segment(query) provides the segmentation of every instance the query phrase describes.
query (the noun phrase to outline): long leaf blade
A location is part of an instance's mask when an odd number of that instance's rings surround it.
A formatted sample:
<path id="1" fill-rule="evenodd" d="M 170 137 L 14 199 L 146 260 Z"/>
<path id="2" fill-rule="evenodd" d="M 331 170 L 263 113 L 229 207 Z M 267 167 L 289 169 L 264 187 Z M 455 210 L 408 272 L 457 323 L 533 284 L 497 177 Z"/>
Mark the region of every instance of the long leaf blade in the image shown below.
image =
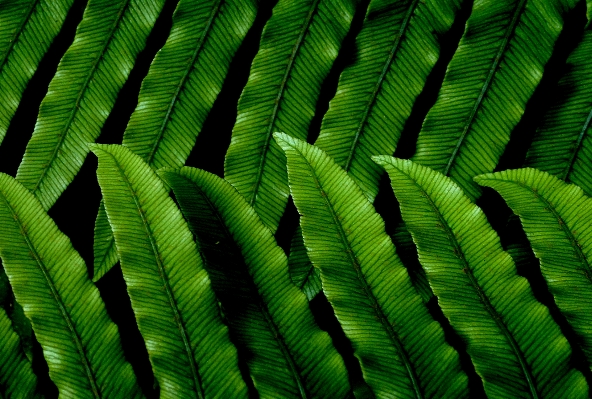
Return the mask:
<path id="1" fill-rule="evenodd" d="M 439 56 L 441 36 L 450 29 L 461 2 L 457 0 L 434 1 L 406 0 L 389 1 L 375 0 L 370 3 L 366 18 L 356 41 L 358 52 L 355 62 L 344 70 L 340 78 L 336 96 L 331 100 L 329 109 L 323 120 L 320 134 L 315 145 L 323 150 L 348 172 L 372 200 L 376 196 L 382 169 L 371 161 L 370 156 L 394 152 L 406 121 L 418 96 L 424 87 L 427 77 L 434 66 Z"/>
<path id="2" fill-rule="evenodd" d="M 556 301 L 557 305 L 579 336 L 579 342 L 589 362 L 592 367 L 592 308 L 589 299 L 592 295 L 592 199 L 584 194 L 580 188 L 572 184 L 566 184 L 548 173 L 529 168 L 525 168 L 477 176 L 475 180 L 480 185 L 490 187 L 499 192 L 515 213 L 519 215 L 535 255 L 540 259 L 541 270 Z"/>
<path id="3" fill-rule="evenodd" d="M 4 0 L 0 9 L 0 144 L 3 139 L 20 101 L 24 91 L 44 55 L 60 30 L 68 12 L 75 0 Z"/>
<path id="4" fill-rule="evenodd" d="M 231 329 L 238 341 L 246 350 L 244 355 L 261 397 L 344 398 L 348 392 L 349 386 L 343 361 L 332 344 L 329 336 L 316 325 L 304 294 L 292 284 L 288 275 L 287 258 L 269 230 L 265 227 L 254 210 L 238 192 L 226 181 L 205 171 L 186 167 L 175 171 L 167 169 L 159 173 L 173 190 L 192 231 L 196 236 L 215 290 Z"/>
<path id="5" fill-rule="evenodd" d="M 156 378 L 161 386 L 161 398 L 176 398 L 247 397 L 246 386 L 239 371 L 236 349 L 230 342 L 227 328 L 222 322 L 210 283 L 190 231 L 158 176 L 142 159 L 123 146 L 91 144 L 90 148 L 99 158 L 97 175 L 105 203 L 105 207 L 114 235 L 124 277 L 139 329 L 144 339 Z"/>
<path id="6" fill-rule="evenodd" d="M 125 397 L 141 397 L 131 366 L 125 362 L 119 339 L 117 327 L 109 318 L 98 290 L 88 278 L 85 264 L 68 239 L 45 212 L 40 202 L 23 186 L 8 175 L 0 174 L 0 234 L 3 238 L 0 242 L 0 255 L 16 299 L 23 307 L 25 314 L 30 320 L 49 366 L 49 373 L 64 398 L 97 398 L 121 395 Z"/>
<path id="7" fill-rule="evenodd" d="M 115 102 L 118 93 L 128 77 L 137 55 L 143 48 L 147 37 L 163 5 L 165 0 L 91 0 L 85 11 L 73 43 L 62 58 L 56 74 L 49 86 L 48 93 L 41 104 L 35 129 L 17 173 L 17 179 L 38 197 L 45 209 L 49 209 L 78 173 L 88 152 L 87 143 L 94 142 Z"/>
<path id="8" fill-rule="evenodd" d="M 352 342 L 356 356 L 360 359 L 365 379 L 378 397 L 426 398 L 431 397 L 467 397 L 467 376 L 460 370 L 458 353 L 445 342 L 442 329 L 430 316 L 419 295 L 413 287 L 406 270 L 396 255 L 393 244 L 384 230 L 384 223 L 360 188 L 335 162 L 319 149 L 287 135 L 275 133 L 274 137 L 286 153 L 291 192 L 301 217 L 300 222 L 310 260 L 320 269 L 323 288 L 346 334 Z"/>
<path id="9" fill-rule="evenodd" d="M 417 151 L 413 160 L 451 177 L 472 200 L 480 196 L 480 188 L 472 180 L 475 175 L 493 171 L 509 140 L 511 131 L 521 119 L 526 105 L 540 81 L 545 65 L 550 57 L 556 40 L 562 30 L 564 13 L 575 6 L 576 0 L 505 0 L 499 1 L 477 0 L 458 48 L 450 64 L 436 103 L 427 115 L 417 142 Z"/>
<path id="10" fill-rule="evenodd" d="M 461 188 L 449 178 L 438 172 L 413 162 L 380 155 L 373 159 L 387 170 L 396 196 L 399 201 L 403 218 L 417 246 L 420 261 L 426 272 L 431 286 L 441 308 L 453 327 L 467 343 L 467 350 L 473 361 L 476 370 L 483 380 L 486 393 L 490 398 L 526 397 L 587 398 L 588 388 L 582 375 L 570 365 L 570 346 L 544 306 L 536 301 L 525 278 L 518 276 L 512 259 L 501 247 L 498 236 L 488 223 L 484 213 L 463 193 Z"/>
<path id="11" fill-rule="evenodd" d="M 592 94 L 592 68 L 589 62 L 592 52 L 592 32 L 589 28 L 584 34 L 580 43 L 568 58 L 565 73 L 558 83 L 556 100 L 545 114 L 540 126 L 537 130 L 527 156 L 525 166 L 536 168 L 552 174 L 568 182 L 572 182 L 580 186 L 588 195 L 592 195 L 592 139 L 590 134 L 592 117 L 592 108 L 589 99 Z"/>
<path id="12" fill-rule="evenodd" d="M 8 398 L 31 398 L 35 396 L 37 378 L 33 372 L 31 364 L 26 357 L 21 347 L 19 337 L 13 329 L 11 321 L 2 308 L 0 308 L 0 385 L 3 389 L 4 396 Z"/>
<path id="13" fill-rule="evenodd" d="M 355 0 L 280 0 L 264 30 L 259 51 L 253 62 L 248 82 L 239 100 L 237 121 L 234 127 L 230 144 L 225 161 L 225 177 L 248 201 L 257 211 L 266 225 L 274 232 L 284 211 L 289 194 L 284 155 L 272 138 L 272 134 L 277 131 L 288 132 L 295 137 L 306 139 L 323 79 L 327 76 L 349 27 L 354 14 Z"/>
<path id="14" fill-rule="evenodd" d="M 171 33 L 165 44 L 156 56 L 142 85 L 137 106 L 124 133 L 123 144 L 155 168 L 183 166 L 226 77 L 231 60 L 253 22 L 255 17 L 257 5 L 255 0 L 181 0 L 174 14 Z M 97 281 L 118 261 L 112 234 L 101 203 L 95 229 L 95 256 L 93 281 Z"/>

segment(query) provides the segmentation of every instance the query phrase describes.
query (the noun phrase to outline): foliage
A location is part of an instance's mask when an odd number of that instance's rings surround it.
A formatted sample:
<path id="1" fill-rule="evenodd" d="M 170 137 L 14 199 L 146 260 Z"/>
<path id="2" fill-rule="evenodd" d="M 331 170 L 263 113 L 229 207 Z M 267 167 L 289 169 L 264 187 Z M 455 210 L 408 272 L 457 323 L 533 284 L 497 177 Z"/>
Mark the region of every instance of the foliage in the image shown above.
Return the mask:
<path id="1" fill-rule="evenodd" d="M 592 381 L 592 142 L 592 69 L 589 64 L 592 42 L 586 0 L 8 0 L 0 2 L 0 293 L 0 398 L 363 398 L 589 398 Z"/>

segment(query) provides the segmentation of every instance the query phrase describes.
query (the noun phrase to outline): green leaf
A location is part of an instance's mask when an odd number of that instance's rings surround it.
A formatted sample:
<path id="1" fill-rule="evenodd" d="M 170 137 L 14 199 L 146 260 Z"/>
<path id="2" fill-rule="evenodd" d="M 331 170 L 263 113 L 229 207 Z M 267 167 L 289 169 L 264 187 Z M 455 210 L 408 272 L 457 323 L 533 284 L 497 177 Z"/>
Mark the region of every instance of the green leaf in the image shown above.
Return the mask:
<path id="1" fill-rule="evenodd" d="M 457 352 L 445 342 L 442 328 L 430 316 L 419 295 L 412 285 L 406 270 L 398 258 L 391 240 L 384 230 L 384 223 L 360 188 L 332 159 L 319 149 L 287 135 L 275 133 L 274 137 L 287 155 L 290 187 L 295 204 L 301 216 L 300 222 L 309 258 L 320 270 L 324 291 L 354 349 L 354 353 L 360 360 L 365 379 L 378 397 L 434 398 L 441 397 L 459 398 L 468 396 L 467 377 L 461 370 Z"/>
<path id="2" fill-rule="evenodd" d="M 538 129 L 528 153 L 525 165 L 548 172 L 566 181 L 579 185 L 588 195 L 592 195 L 592 139 L 591 135 L 592 107 L 590 100 L 592 93 L 592 67 L 589 62 L 592 55 L 592 31 L 587 29 L 580 43 L 567 59 L 566 72 L 559 81 L 557 89 L 556 100 L 546 112 Z"/>
<path id="3" fill-rule="evenodd" d="M 475 1 L 466 29 L 455 54 L 450 63 L 437 101 L 426 117 L 417 142 L 417 150 L 413 160 L 451 177 L 473 201 L 480 195 L 480 188 L 472 180 L 476 175 L 494 170 L 509 140 L 511 132 L 521 119 L 526 105 L 541 80 L 545 65 L 550 57 L 563 25 L 563 15 L 575 6 L 576 0 L 501 0 L 497 1 Z"/>
<path id="4" fill-rule="evenodd" d="M 589 300 L 592 296 L 592 199 L 584 194 L 580 188 L 572 184 L 566 184 L 548 173 L 529 168 L 525 168 L 478 176 L 474 180 L 483 186 L 491 187 L 500 193 L 515 213 L 519 215 L 535 255 L 540 259 L 541 270 L 545 278 L 559 308 L 580 338 L 579 343 L 592 367 L 592 306 Z"/>
<path id="5" fill-rule="evenodd" d="M 233 56 L 254 21 L 257 7 L 255 0 L 181 0 L 174 14 L 171 33 L 166 43 L 156 56 L 142 85 L 137 106 L 124 133 L 123 143 L 153 167 L 179 167 L 184 165 L 206 118 L 221 88 Z M 93 280 L 98 281 L 118 261 L 112 234 L 101 204 L 95 228 L 95 259 Z"/>
<path id="6" fill-rule="evenodd" d="M 4 0 L 0 6 L 0 143 L 2 141 L 27 85 L 49 47 L 60 30 L 68 12 L 74 0 Z"/>
<path id="7" fill-rule="evenodd" d="M 210 173 L 197 169 L 185 167 L 176 171 L 166 169 L 159 173 L 172 188 L 192 231 L 197 238 L 214 289 L 221 304 L 232 333 L 245 352 L 240 355 L 246 359 L 256 386 L 261 397 L 278 398 L 344 398 L 349 390 L 347 375 L 342 359 L 333 346 L 330 337 L 316 325 L 305 296 L 290 280 L 286 256 L 255 211 L 237 191 L 226 181 Z"/>
<path id="8" fill-rule="evenodd" d="M 191 233 L 181 215 L 158 176 L 142 159 L 123 146 L 90 144 L 90 148 L 99 158 L 97 175 L 103 196 L 106 212 L 113 231 L 123 274 L 139 329 L 144 339 L 155 376 L 161 386 L 161 398 L 174 398 L 247 397 L 247 389 L 239 371 L 236 349 L 230 341 L 227 328 L 222 322 L 211 285 Z"/>
<path id="9" fill-rule="evenodd" d="M 98 290 L 89 279 L 84 261 L 74 249 L 68 239 L 45 212 L 40 202 L 23 186 L 8 175 L 0 174 L 0 237 L 0 255 L 16 299 L 30 320 L 49 366 L 50 376 L 57 386 L 62 398 L 98 398 L 115 396 L 130 397 L 141 397 L 132 368 L 124 359 L 120 343 L 117 327 L 109 318 Z"/>
<path id="10" fill-rule="evenodd" d="M 355 62 L 342 72 L 335 97 L 331 100 L 329 109 L 323 120 L 320 135 L 315 145 L 323 150 L 348 172 L 372 201 L 378 192 L 378 183 L 383 170 L 371 161 L 370 156 L 394 152 L 406 121 L 418 96 L 423 89 L 428 75 L 439 57 L 441 36 L 449 30 L 460 7 L 461 0 L 374 0 L 370 4 L 362 29 L 356 39 L 357 56 Z"/>
<path id="11" fill-rule="evenodd" d="M 145 45 L 145 41 L 163 5 L 165 0 L 90 0 L 72 44 L 61 60 L 56 73 L 49 86 L 48 93 L 41 103 L 35 129 L 17 173 L 17 179 L 37 196 L 46 210 L 51 207 L 74 178 L 81 167 L 88 152 L 87 143 L 95 141 L 114 104 L 119 91 L 125 82 L 132 68 L 137 55 Z"/>
<path id="12" fill-rule="evenodd" d="M 536 301 L 526 279 L 517 275 L 515 266 L 509 254 L 503 251 L 497 235 L 488 223 L 484 213 L 465 195 L 460 187 L 449 178 L 438 172 L 407 160 L 396 159 L 388 156 L 380 156 L 372 158 L 387 170 L 405 222 L 417 246 L 420 261 L 426 272 L 433 291 L 444 314 L 467 345 L 467 351 L 484 383 L 485 390 L 489 398 L 527 397 L 534 398 L 585 398 L 589 393 L 584 377 L 570 365 L 571 348 L 545 306 Z"/>
<path id="13" fill-rule="evenodd" d="M 33 372 L 31 364 L 26 357 L 21 347 L 19 338 L 13 329 L 11 321 L 1 307 L 0 310 L 0 385 L 3 389 L 3 394 L 8 398 L 30 398 L 34 397 L 37 383 L 37 378 Z"/>
<path id="14" fill-rule="evenodd" d="M 306 139 L 310 122 L 313 117 L 322 82 L 329 72 L 351 23 L 357 0 L 280 0 L 264 30 L 259 51 L 253 62 L 249 79 L 238 103 L 238 115 L 225 161 L 225 177 L 247 200 L 256 210 L 267 227 L 274 233 L 286 206 L 289 193 L 284 154 L 272 138 L 273 133 L 279 131 L 287 132 L 296 137 Z"/>
<path id="15" fill-rule="evenodd" d="M 320 271 L 314 267 L 308 257 L 306 248 L 304 244 L 301 227 L 299 225 L 292 238 L 291 243 L 290 252 L 288 260 L 288 268 L 292 281 L 298 288 L 304 292 L 308 300 L 312 300 L 316 295 L 322 291 L 320 275 Z"/>

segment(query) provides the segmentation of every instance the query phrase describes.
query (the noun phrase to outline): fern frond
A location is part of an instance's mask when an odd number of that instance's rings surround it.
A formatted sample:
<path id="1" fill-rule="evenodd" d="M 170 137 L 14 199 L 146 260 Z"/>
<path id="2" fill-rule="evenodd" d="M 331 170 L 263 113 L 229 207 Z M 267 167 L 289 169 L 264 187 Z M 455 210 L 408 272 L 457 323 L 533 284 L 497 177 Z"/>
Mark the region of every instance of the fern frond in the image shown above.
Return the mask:
<path id="1" fill-rule="evenodd" d="M 474 180 L 482 186 L 491 187 L 499 192 L 515 213 L 519 215 L 535 255 L 540 259 L 541 270 L 545 278 L 559 308 L 580 338 L 579 342 L 588 360 L 589 365 L 592 366 L 592 307 L 589 300 L 592 296 L 592 199 L 584 194 L 578 186 L 564 183 L 548 173 L 529 168 L 525 168 L 478 176 Z"/>
<path id="2" fill-rule="evenodd" d="M 306 140 L 309 125 L 314 115 L 316 103 L 322 82 L 328 74 L 353 18 L 356 0 L 280 0 L 264 30 L 259 51 L 253 62 L 249 79 L 238 103 L 238 115 L 225 161 L 225 177 L 247 200 L 257 211 L 268 228 L 275 232 L 286 205 L 289 194 L 284 155 L 272 138 L 273 133 L 279 131 L 287 132 L 296 137 Z"/>
<path id="3" fill-rule="evenodd" d="M 292 238 L 291 243 L 290 251 L 288 259 L 288 267 L 292 281 L 295 285 L 305 293 L 309 301 L 313 299 L 316 295 L 322 291 L 322 287 L 319 270 L 314 266 L 308 257 L 306 248 L 304 244 L 301 227 L 299 225 Z"/>
<path id="4" fill-rule="evenodd" d="M 139 329 L 144 339 L 153 369 L 160 386 L 162 398 L 198 397 L 202 398 L 221 397 L 238 398 L 247 396 L 247 390 L 239 370 L 236 350 L 230 341 L 227 328 L 222 322 L 211 285 L 191 233 L 181 214 L 168 194 L 162 182 L 148 164 L 124 146 L 91 144 L 90 148 L 99 158 L 97 175 L 103 196 L 106 212 L 113 231 L 123 274 Z"/>
<path id="5" fill-rule="evenodd" d="M 413 160 L 451 177 L 473 201 L 480 195 L 480 188 L 472 180 L 475 175 L 493 171 L 509 140 L 511 132 L 523 115 L 526 104 L 541 80 L 545 65 L 550 57 L 556 40 L 562 30 L 564 13 L 575 6 L 576 0 L 476 0 L 464 34 L 457 50 L 451 61 L 436 103 L 427 115 L 417 142 L 417 151 Z"/>
<path id="6" fill-rule="evenodd" d="M 98 290 L 88 278 L 85 264 L 68 239 L 45 212 L 41 204 L 30 191 L 8 175 L 0 174 L 0 255 L 16 299 L 23 307 L 25 314 L 30 320 L 49 366 L 49 373 L 64 398 L 100 398 L 120 395 L 132 398 L 141 396 L 132 368 L 125 360 L 121 349 L 117 327 L 109 318 Z"/>
<path id="7" fill-rule="evenodd" d="M 449 178 L 438 172 L 413 162 L 380 155 L 373 159 L 385 167 L 391 179 L 392 186 L 400 205 L 403 218 L 417 246 L 420 261 L 426 272 L 433 291 L 443 312 L 452 326 L 467 343 L 467 351 L 484 383 L 485 391 L 490 398 L 524 397 L 585 398 L 589 393 L 584 377 L 570 365 L 571 348 L 545 307 L 534 298 L 527 280 L 517 275 L 515 266 L 510 256 L 503 251 L 498 237 L 487 221 L 484 213 L 465 195 L 460 187 Z"/>
<path id="8" fill-rule="evenodd" d="M 588 195 L 592 195 L 592 142 L 590 121 L 592 121 L 592 67 L 589 62 L 592 55 L 592 32 L 589 28 L 584 34 L 580 43 L 568 58 L 565 73 L 558 83 L 556 100 L 543 117 L 541 125 L 537 130 L 532 144 L 529 150 L 525 165 L 548 172 L 568 182 L 572 182 L 580 186 Z"/>
<path id="9" fill-rule="evenodd" d="M 384 230 L 384 223 L 360 188 L 332 159 L 319 149 L 287 135 L 275 133 L 275 138 L 286 154 L 291 193 L 299 213 L 303 236 L 310 260 L 320 269 L 323 289 L 354 349 L 354 353 L 360 360 L 365 379 L 379 398 L 394 397 L 424 398 L 448 397 L 459 398 L 468 396 L 467 377 L 461 370 L 457 352 L 445 342 L 442 328 L 431 317 L 421 298 L 412 285 L 406 270 L 397 257 L 394 246 Z"/>
<path id="10" fill-rule="evenodd" d="M 21 399 L 33 398 L 35 394 L 37 379 L 33 372 L 31 364 L 22 351 L 19 338 L 13 329 L 11 321 L 2 308 L 0 308 L 0 387 L 3 387 L 2 392 L 7 399 Z"/>
<path id="11" fill-rule="evenodd" d="M 27 85 L 49 47 L 60 30 L 68 12 L 75 0 L 4 0 L 0 6 L 0 143 L 2 141 Z"/>
<path id="12" fill-rule="evenodd" d="M 99 136 L 101 128 L 113 106 L 119 91 L 125 82 L 133 66 L 136 56 L 143 48 L 147 37 L 163 5 L 165 0 L 98 0 L 89 2 L 77 31 L 74 41 L 61 60 L 56 73 L 49 86 L 48 93 L 41 104 L 35 129 L 17 173 L 17 179 L 37 196 L 46 210 L 50 208 L 73 179 L 82 165 L 88 152 L 87 143 L 92 142 Z"/>
<path id="13" fill-rule="evenodd" d="M 124 133 L 123 144 L 155 168 L 183 166 L 188 157 L 207 115 L 220 91 L 231 61 L 255 18 L 257 4 L 255 0 L 212 0 L 208 1 L 194 0 L 181 0 L 173 16 L 173 25 L 166 43 L 156 56 L 142 85 L 137 106 Z M 103 209 L 99 209 L 96 225 L 94 274 L 92 280 L 97 281 L 118 261 L 112 234 Z"/>
<path id="14" fill-rule="evenodd" d="M 177 171 L 165 170 L 159 173 L 173 190 L 192 231 L 196 237 L 215 291 L 231 330 L 237 341 L 246 349 L 244 354 L 260 397 L 277 398 L 345 398 L 349 388 L 346 371 L 342 359 L 333 346 L 330 337 L 316 325 L 305 296 L 289 279 L 286 256 L 254 210 L 238 192 L 226 181 L 210 173 L 197 169 L 185 167 Z"/>
<path id="15" fill-rule="evenodd" d="M 427 77 L 438 59 L 440 50 L 440 37 L 450 29 L 460 5 L 461 0 L 431 0 L 427 1 L 413 0 L 375 0 L 370 3 L 364 24 L 356 40 L 357 53 L 356 62 L 345 69 L 341 75 L 337 93 L 330 103 L 329 109 L 323 120 L 320 135 L 314 145 L 323 150 L 348 172 L 372 201 L 377 194 L 378 184 L 382 169 L 372 162 L 370 156 L 394 152 L 401 133 L 417 97 L 425 85 Z"/>

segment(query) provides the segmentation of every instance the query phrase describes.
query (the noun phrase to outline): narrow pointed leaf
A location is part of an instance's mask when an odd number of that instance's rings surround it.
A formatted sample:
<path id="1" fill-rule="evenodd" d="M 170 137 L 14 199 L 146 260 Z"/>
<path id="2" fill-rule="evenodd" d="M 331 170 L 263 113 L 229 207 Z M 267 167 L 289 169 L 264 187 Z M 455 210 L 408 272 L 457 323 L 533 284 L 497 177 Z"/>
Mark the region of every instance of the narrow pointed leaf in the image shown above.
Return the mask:
<path id="1" fill-rule="evenodd" d="M 290 282 L 286 256 L 254 210 L 238 192 L 226 181 L 210 173 L 197 169 L 185 167 L 177 171 L 165 170 L 160 173 L 173 190 L 192 231 L 196 236 L 216 293 L 232 333 L 240 344 L 259 394 L 264 398 L 345 398 L 349 390 L 347 375 L 342 359 L 333 346 L 330 337 L 316 325 L 304 294 Z"/>
<path id="2" fill-rule="evenodd" d="M 51 218 L 45 213 L 40 202 L 23 186 L 8 175 L 0 174 L 0 237 L 0 255 L 16 299 L 23 307 L 25 315 L 29 318 L 48 364 L 50 376 L 57 386 L 62 398 L 98 398 L 118 396 L 133 398 L 141 396 L 132 368 L 124 359 L 120 343 L 117 326 L 109 319 L 98 290 L 89 279 L 84 261 L 71 245 L 70 241 L 57 227 Z"/>
<path id="3" fill-rule="evenodd" d="M 4 397 L 16 399 L 19 398 L 25 399 L 34 397 L 37 381 L 37 379 L 32 369 L 32 365 L 26 357 L 21 347 L 19 337 L 13 329 L 11 321 L 1 307 L 0 309 L 0 385 L 3 389 Z"/>
<path id="4" fill-rule="evenodd" d="M 360 188 L 332 159 L 319 149 L 287 135 L 275 133 L 275 138 L 286 154 L 291 193 L 301 217 L 300 221 L 309 258 L 320 269 L 323 289 L 354 349 L 354 353 L 360 360 L 365 379 L 378 398 L 397 397 L 414 398 L 467 397 L 467 376 L 461 371 L 457 352 L 445 342 L 443 330 L 430 316 L 419 295 L 412 285 L 406 270 L 397 257 L 394 246 L 384 230 L 384 223 Z"/>
<path id="5" fill-rule="evenodd" d="M 56 73 L 49 86 L 48 93 L 41 104 L 34 132 L 18 170 L 17 179 L 37 196 L 45 209 L 49 209 L 78 173 L 88 152 L 87 143 L 95 141 L 115 102 L 118 93 L 128 77 L 137 55 L 143 48 L 146 40 L 163 5 L 165 0 L 97 0 L 89 2 L 72 44 L 63 57 Z"/>
<path id="6" fill-rule="evenodd" d="M 473 201 L 480 195 L 480 189 L 472 180 L 476 175 L 494 170 L 509 140 L 511 132 L 521 119 L 526 105 L 541 80 L 545 65 L 550 57 L 563 25 L 563 15 L 575 6 L 576 0 L 501 0 L 497 1 L 476 0 L 464 34 L 457 50 L 449 65 L 437 102 L 427 115 L 417 142 L 417 150 L 413 160 L 451 177 Z"/>
<path id="7" fill-rule="evenodd" d="M 372 201 L 376 195 L 382 169 L 372 162 L 370 156 L 394 152 L 401 133 L 414 104 L 439 56 L 441 36 L 449 30 L 460 6 L 461 0 L 374 0 L 370 4 L 362 29 L 356 39 L 357 56 L 355 62 L 344 70 L 341 76 L 336 96 L 331 100 L 329 109 L 323 120 L 320 135 L 315 144 L 329 155 L 352 176 Z"/>
<path id="8" fill-rule="evenodd" d="M 181 0 L 174 14 L 171 33 L 166 43 L 156 56 L 142 85 L 137 106 L 124 133 L 123 143 L 153 167 L 179 167 L 184 165 L 206 118 L 224 82 L 231 60 L 252 24 L 256 13 L 256 0 L 208 0 Z M 103 209 L 99 209 L 95 230 L 95 259 L 93 280 L 97 281 L 118 261 L 112 234 Z"/>
<path id="9" fill-rule="evenodd" d="M 309 301 L 313 299 L 316 295 L 322 291 L 322 288 L 319 270 L 315 268 L 308 257 L 306 248 L 304 244 L 301 227 L 299 226 L 292 237 L 289 257 L 288 260 L 288 267 L 292 281 L 295 285 L 305 293 Z"/>
<path id="10" fill-rule="evenodd" d="M 281 131 L 306 140 L 309 125 L 313 117 L 322 82 L 328 74 L 350 25 L 354 12 L 356 0 L 280 0 L 274 8 L 272 17 L 264 28 L 259 51 L 253 62 L 249 79 L 238 103 L 238 115 L 225 161 L 225 177 L 247 200 L 257 211 L 266 225 L 275 233 L 286 205 L 289 193 L 288 183 L 285 167 L 285 156 L 271 137 L 274 132 Z"/>
<path id="11" fill-rule="evenodd" d="M 0 6 L 0 143 L 2 141 L 27 85 L 49 47 L 60 30 L 68 12 L 74 0 L 4 0 Z"/>
<path id="12" fill-rule="evenodd" d="M 519 215 L 534 252 L 539 259 L 542 272 L 559 308 L 580 338 L 579 342 L 588 360 L 589 365 L 592 366 L 592 306 L 590 302 L 592 295 L 592 199 L 584 194 L 580 188 L 572 184 L 566 184 L 548 173 L 529 168 L 525 168 L 478 176 L 475 180 L 481 185 L 491 187 L 500 193 L 515 213 Z"/>
<path id="13" fill-rule="evenodd" d="M 553 320 L 545 306 L 536 301 L 526 279 L 517 275 L 515 266 L 509 254 L 503 251 L 498 236 L 488 223 L 484 213 L 465 195 L 460 187 L 449 178 L 438 172 L 413 162 L 385 156 L 373 157 L 377 163 L 385 167 L 400 205 L 403 218 L 417 246 L 420 261 L 426 272 L 433 291 L 444 314 L 467 345 L 467 351 L 484 383 L 485 390 L 489 398 L 585 398 L 588 394 L 588 388 L 582 375 L 570 365 L 571 350 L 569 344 Z"/>
<path id="14" fill-rule="evenodd" d="M 592 139 L 591 135 L 592 105 L 590 99 L 592 95 L 592 66 L 589 61 L 592 56 L 592 30 L 588 29 L 577 47 L 570 55 L 567 61 L 566 72 L 558 83 L 556 99 L 545 114 L 537 131 L 528 153 L 525 165 L 548 172 L 566 181 L 579 185 L 588 195 L 592 195 Z"/>
<path id="15" fill-rule="evenodd" d="M 139 329 L 144 339 L 155 376 L 160 385 L 162 398 L 204 398 L 223 397 L 234 398 L 247 397 L 246 386 L 239 371 L 236 349 L 230 342 L 227 328 L 222 322 L 208 276 L 202 265 L 202 261 L 187 225 L 158 176 L 142 159 L 123 146 L 90 144 L 90 149 L 100 158 L 97 173 L 107 213 L 114 235 L 121 266 Z"/>

